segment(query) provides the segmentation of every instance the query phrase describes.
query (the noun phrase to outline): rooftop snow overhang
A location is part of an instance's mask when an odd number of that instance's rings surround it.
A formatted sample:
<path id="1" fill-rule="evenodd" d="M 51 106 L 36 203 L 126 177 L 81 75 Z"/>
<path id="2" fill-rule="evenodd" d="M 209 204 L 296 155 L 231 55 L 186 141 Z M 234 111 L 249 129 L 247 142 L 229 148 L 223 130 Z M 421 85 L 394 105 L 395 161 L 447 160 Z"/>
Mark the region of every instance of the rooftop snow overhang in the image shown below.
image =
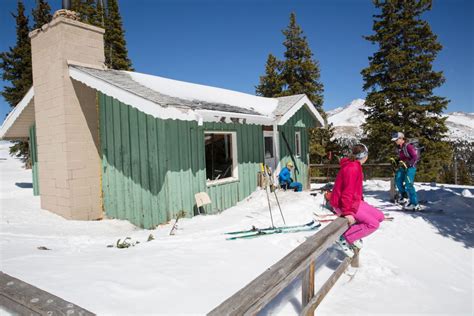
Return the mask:
<path id="1" fill-rule="evenodd" d="M 8 115 L 0 128 L 0 139 L 7 140 L 21 140 L 29 138 L 29 128 L 35 121 L 34 94 L 34 90 L 32 86 L 24 97 L 17 105 Z"/>
<path id="2" fill-rule="evenodd" d="M 179 106 L 162 105 L 134 92 L 133 89 L 126 89 L 101 78 L 89 71 L 85 71 L 79 66 L 69 60 L 69 73 L 71 78 L 120 101 L 147 114 L 163 119 L 172 119 L 203 122 L 203 121 L 214 122 L 244 122 L 254 124 L 264 124 L 271 125 L 275 118 L 259 114 L 258 112 L 242 109 L 244 113 L 193 108 L 183 105 Z M 165 100 L 179 100 L 178 98 L 162 95 Z M 95 69 L 98 71 L 105 71 L 100 69 Z M 141 84 L 136 82 L 133 84 Z M 143 88 L 149 89 L 147 86 Z M 185 101 L 189 103 L 192 101 Z"/>
<path id="3" fill-rule="evenodd" d="M 92 67 L 72 61 L 68 61 L 71 78 L 120 101 L 145 113 L 161 119 L 173 119 L 203 122 L 233 122 L 264 125 L 283 125 L 304 105 L 317 121 L 324 127 L 324 121 L 305 94 L 279 98 L 268 98 L 251 95 L 235 91 L 159 77 L 140 73 L 104 69 L 99 67 Z"/>

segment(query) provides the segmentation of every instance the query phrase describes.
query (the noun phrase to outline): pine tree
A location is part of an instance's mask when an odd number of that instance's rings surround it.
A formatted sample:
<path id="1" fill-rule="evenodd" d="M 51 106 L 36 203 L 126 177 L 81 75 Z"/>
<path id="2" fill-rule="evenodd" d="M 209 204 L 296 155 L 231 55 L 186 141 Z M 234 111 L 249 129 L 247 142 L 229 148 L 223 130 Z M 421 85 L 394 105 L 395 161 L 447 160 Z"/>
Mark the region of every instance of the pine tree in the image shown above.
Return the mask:
<path id="1" fill-rule="evenodd" d="M 420 18 L 422 14 L 431 9 L 431 0 L 374 0 L 374 6 L 382 11 L 374 16 L 373 30 L 375 34 L 364 37 L 370 42 L 378 44 L 379 48 L 369 59 L 369 66 L 361 71 L 365 83 L 363 89 L 369 92 L 366 99 L 366 122 L 363 127 L 371 153 L 371 158 L 375 161 L 387 161 L 394 152 L 390 137 L 391 131 L 401 131 L 411 138 L 418 138 L 425 148 L 419 168 L 417 180 L 436 181 L 444 164 L 449 163 L 452 153 L 443 138 L 447 130 L 441 114 L 446 107 L 449 101 L 433 94 L 433 90 L 444 83 L 443 72 L 432 71 L 432 64 L 442 47 L 427 22 Z"/>
<path id="2" fill-rule="evenodd" d="M 131 61 L 128 57 L 128 50 L 127 52 L 125 37 L 118 5 L 117 0 L 108 0 L 106 24 L 105 27 L 106 31 L 104 36 L 106 65 L 110 68 L 118 70 L 133 70 Z"/>
<path id="3" fill-rule="evenodd" d="M 103 4 L 103 0 L 97 0 L 96 7 L 96 20 L 94 25 L 99 26 L 97 27 L 105 28 L 105 9 Z"/>
<path id="4" fill-rule="evenodd" d="M 90 24 L 95 26 L 104 27 L 104 9 L 102 0 L 73 0 L 71 4 L 71 10 L 76 12 L 79 16 L 81 22 Z"/>
<path id="5" fill-rule="evenodd" d="M 310 158 L 311 162 L 318 163 L 338 163 L 338 159 L 342 154 L 342 148 L 334 139 L 334 128 L 333 124 L 328 124 L 324 127 L 316 128 L 309 129 L 310 149 Z"/>
<path id="6" fill-rule="evenodd" d="M 36 9 L 35 7 L 32 11 L 33 20 L 34 22 L 33 29 L 37 29 L 50 22 L 52 18 L 51 12 L 51 8 L 46 0 L 37 0 L 36 5 Z"/>
<path id="7" fill-rule="evenodd" d="M 12 86 L 5 86 L 2 95 L 9 104 L 13 107 L 17 105 L 30 88 L 32 84 L 31 47 L 28 35 L 29 34 L 28 19 L 25 15 L 25 8 L 22 1 L 18 1 L 17 10 L 17 15 L 12 14 L 16 21 L 16 29 L 17 39 L 15 47 L 10 47 L 9 51 L 0 54 L 0 67 L 3 71 L 2 76 L 3 80 L 10 82 Z"/>
<path id="8" fill-rule="evenodd" d="M 265 97 L 273 97 L 282 94 L 283 82 L 279 72 L 281 68 L 281 62 L 277 60 L 275 56 L 269 53 L 265 69 L 265 75 L 260 77 L 260 84 L 256 88 L 256 94 Z"/>
<path id="9" fill-rule="evenodd" d="M 320 81 L 320 76 L 319 63 L 313 59 L 313 54 L 309 46 L 301 28 L 296 22 L 296 18 L 295 13 L 291 13 L 290 18 L 290 23 L 287 28 L 283 32 L 286 38 L 283 44 L 286 48 L 284 55 L 285 59 L 282 66 L 281 77 L 284 83 L 284 90 L 279 96 L 299 94 L 305 93 L 325 120 L 326 115 L 323 109 L 323 93 L 324 89 L 323 85 Z"/>
<path id="10" fill-rule="evenodd" d="M 8 51 L 0 53 L 0 69 L 2 69 L 2 79 L 7 82 L 11 82 L 11 86 L 5 86 L 1 94 L 10 105 L 11 107 L 15 107 L 21 100 L 32 85 L 31 45 L 28 35 L 30 30 L 28 25 L 29 23 L 28 18 L 25 14 L 25 8 L 22 1 L 18 1 L 17 6 L 17 14 L 12 14 L 16 22 L 16 32 L 17 38 L 15 47 L 10 47 Z M 28 142 L 21 141 L 10 147 L 10 154 L 14 154 L 26 161 L 29 157 L 29 153 Z"/>

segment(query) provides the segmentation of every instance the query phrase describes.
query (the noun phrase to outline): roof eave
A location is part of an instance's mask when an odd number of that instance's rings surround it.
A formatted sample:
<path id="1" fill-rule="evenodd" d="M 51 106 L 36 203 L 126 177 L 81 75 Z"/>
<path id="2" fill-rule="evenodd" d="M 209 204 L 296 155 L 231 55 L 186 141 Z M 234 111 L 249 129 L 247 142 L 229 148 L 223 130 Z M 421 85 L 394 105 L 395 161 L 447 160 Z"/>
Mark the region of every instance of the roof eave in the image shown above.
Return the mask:
<path id="1" fill-rule="evenodd" d="M 12 127 L 14 127 L 16 122 L 18 121 L 22 114 L 28 106 L 31 106 L 33 100 L 34 94 L 34 89 L 32 86 L 15 108 L 13 108 L 5 119 L 0 129 L 0 139 L 5 140 L 20 140 L 27 139 L 29 130 L 23 130 L 21 134 L 12 134 L 11 131 Z M 34 123 L 34 121 L 30 123 Z"/>
<path id="2" fill-rule="evenodd" d="M 320 122 L 321 126 L 325 127 L 325 123 L 324 120 L 321 115 L 316 109 L 313 104 L 305 94 L 301 99 L 300 99 L 284 114 L 277 119 L 277 125 L 284 125 L 298 110 L 304 106 L 306 106 L 308 110 L 316 120 Z"/>

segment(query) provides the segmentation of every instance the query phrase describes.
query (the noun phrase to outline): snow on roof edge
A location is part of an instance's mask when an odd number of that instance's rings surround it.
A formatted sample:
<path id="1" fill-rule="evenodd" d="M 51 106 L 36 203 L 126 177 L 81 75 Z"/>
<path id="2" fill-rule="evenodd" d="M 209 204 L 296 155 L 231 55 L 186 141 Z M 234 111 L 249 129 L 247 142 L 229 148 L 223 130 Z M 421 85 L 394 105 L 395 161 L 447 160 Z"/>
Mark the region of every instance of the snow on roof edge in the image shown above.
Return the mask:
<path id="1" fill-rule="evenodd" d="M 278 99 L 263 97 L 228 89 L 171 79 L 153 75 L 136 72 L 124 71 L 130 75 L 133 80 L 144 86 L 162 94 L 190 101 L 195 101 L 197 100 L 212 103 L 220 103 L 238 107 L 244 109 L 249 109 L 267 116 L 272 116 L 272 112 L 278 107 Z"/>
<path id="2" fill-rule="evenodd" d="M 34 90 L 33 86 L 32 86 L 25 95 L 22 99 L 17 105 L 8 115 L 5 119 L 0 128 L 0 139 L 2 139 L 18 118 L 34 97 Z"/>
<path id="3" fill-rule="evenodd" d="M 176 119 L 189 121 L 193 120 L 197 120 L 196 115 L 192 111 L 170 107 L 165 108 L 151 101 L 113 85 L 73 67 L 69 67 L 69 73 L 72 78 L 86 85 L 118 100 L 128 105 L 154 117 L 165 119 Z"/>
<path id="4" fill-rule="evenodd" d="M 321 126 L 325 126 L 324 120 L 320 114 L 316 109 L 313 104 L 310 100 L 305 94 L 303 98 L 299 99 L 283 116 L 282 115 L 278 121 L 278 125 L 284 125 L 299 109 L 305 105 L 307 105 L 307 107 L 310 113 L 314 115 L 312 116 L 321 123 Z"/>
<path id="5" fill-rule="evenodd" d="M 69 73 L 72 78 L 88 86 L 116 99 L 145 113 L 161 119 L 171 119 L 193 121 L 198 121 L 219 122 L 221 117 L 236 118 L 244 118 L 248 123 L 259 124 L 267 124 L 275 119 L 262 115 L 253 115 L 240 113 L 219 111 L 200 110 L 186 109 L 174 107 L 164 107 L 154 102 L 102 80 L 75 67 L 69 67 Z"/>

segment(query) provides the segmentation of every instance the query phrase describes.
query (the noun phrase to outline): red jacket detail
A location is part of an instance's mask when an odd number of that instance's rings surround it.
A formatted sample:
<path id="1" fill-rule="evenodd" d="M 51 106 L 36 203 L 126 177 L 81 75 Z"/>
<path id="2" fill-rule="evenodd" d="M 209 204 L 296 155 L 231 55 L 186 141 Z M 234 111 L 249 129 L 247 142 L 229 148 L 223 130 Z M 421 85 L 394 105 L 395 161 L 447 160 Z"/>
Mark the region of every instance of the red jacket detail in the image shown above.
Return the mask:
<path id="1" fill-rule="evenodd" d="M 342 216 L 349 215 L 356 215 L 360 203 L 363 198 L 363 177 L 362 166 L 358 160 L 352 161 L 348 158 L 343 158 L 340 162 L 340 170 L 336 177 L 335 182 L 330 201 L 331 206 L 339 213 L 340 212 Z"/>

